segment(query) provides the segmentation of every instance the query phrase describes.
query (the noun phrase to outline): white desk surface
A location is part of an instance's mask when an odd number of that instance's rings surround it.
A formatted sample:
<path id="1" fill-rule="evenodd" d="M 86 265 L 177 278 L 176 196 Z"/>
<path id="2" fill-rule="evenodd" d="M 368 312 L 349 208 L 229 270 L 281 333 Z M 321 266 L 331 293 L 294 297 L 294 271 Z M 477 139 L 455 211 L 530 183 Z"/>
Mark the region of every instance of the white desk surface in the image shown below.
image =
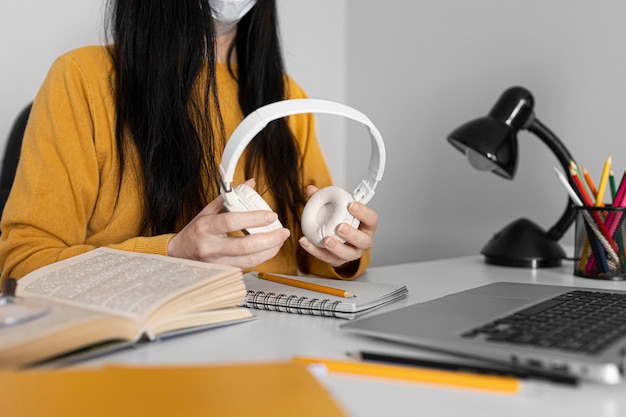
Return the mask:
<path id="1" fill-rule="evenodd" d="M 391 415 L 395 417 L 420 415 L 427 416 L 580 416 L 591 417 L 626 416 L 626 384 L 608 386 L 585 383 L 577 387 L 562 386 L 541 382 L 525 382 L 521 391 L 515 394 L 504 394 L 443 386 L 334 374 L 320 378 L 351 417 Z M 345 351 L 367 350 L 393 352 L 411 352 L 412 348 L 397 346 L 390 343 L 344 334 L 337 326 L 346 320 L 257 310 L 253 310 L 258 318 L 254 321 L 211 330 L 151 344 L 91 360 L 87 365 L 107 363 L 142 364 L 191 364 L 232 363 L 287 360 L 297 355 L 346 360 Z M 533 269 L 499 267 L 485 264 L 481 256 L 470 257 L 371 268 L 358 280 L 405 283 L 409 289 L 409 296 L 378 311 L 393 309 L 492 282 L 505 281 L 607 288 L 625 290 L 626 282 L 606 282 L 574 277 L 572 263 L 567 261 L 559 268 Z"/>

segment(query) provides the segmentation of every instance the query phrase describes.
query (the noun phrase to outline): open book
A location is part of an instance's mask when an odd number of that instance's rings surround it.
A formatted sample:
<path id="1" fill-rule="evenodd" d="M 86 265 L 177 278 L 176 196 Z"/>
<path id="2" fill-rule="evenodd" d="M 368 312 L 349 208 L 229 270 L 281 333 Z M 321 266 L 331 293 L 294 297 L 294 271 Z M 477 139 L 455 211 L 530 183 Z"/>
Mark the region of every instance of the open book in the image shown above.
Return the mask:
<path id="1" fill-rule="evenodd" d="M 288 278 L 343 290 L 356 296 L 352 298 L 348 298 L 327 294 L 270 281 L 258 278 L 256 272 L 251 272 L 244 275 L 247 294 L 243 305 L 252 308 L 300 314 L 304 314 L 353 319 L 358 315 L 386 305 L 406 295 L 408 291 L 405 285 L 359 281 L 345 281 L 314 277 L 280 275 Z"/>
<path id="2" fill-rule="evenodd" d="M 132 343 L 240 321 L 254 317 L 249 310 L 239 307 L 246 293 L 240 268 L 211 264 L 170 257 L 101 248 L 46 266 L 27 275 L 18 281 L 15 300 L 42 299 L 48 306 L 47 312 L 40 317 L 10 326 L 0 327 L 0 367 L 18 367 L 34 363 L 76 350 L 110 341 L 123 341 Z M 10 303 L 0 308 L 12 308 Z"/>

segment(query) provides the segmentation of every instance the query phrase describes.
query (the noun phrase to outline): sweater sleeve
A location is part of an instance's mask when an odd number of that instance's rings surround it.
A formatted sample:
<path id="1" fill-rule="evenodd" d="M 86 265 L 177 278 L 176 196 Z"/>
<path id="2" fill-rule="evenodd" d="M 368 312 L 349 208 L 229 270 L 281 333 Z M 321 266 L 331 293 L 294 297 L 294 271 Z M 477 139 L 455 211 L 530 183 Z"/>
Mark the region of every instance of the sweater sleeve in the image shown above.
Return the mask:
<path id="1" fill-rule="evenodd" d="M 13 186 L 2 217 L 0 241 L 0 261 L 3 269 L 2 276 L 19 278 L 38 267 L 73 256 L 103 245 L 97 243 L 108 240 L 98 235 L 98 230 L 106 230 L 93 222 L 106 225 L 115 210 L 127 210 L 129 204 L 124 191 L 132 188 L 125 184 L 120 185 L 115 144 L 107 133 L 113 131 L 113 118 L 110 113 L 111 94 L 108 82 L 97 81 L 109 75 L 107 70 L 96 70 L 97 77 L 87 75 L 90 66 L 107 65 L 104 54 L 97 55 L 87 64 L 79 65 L 72 56 L 65 55 L 54 63 L 35 99 L 23 141 L 20 159 Z M 112 237 L 107 246 L 126 250 L 165 254 L 170 235 L 151 237 L 130 237 L 139 235 L 135 224 L 128 224 L 129 238 Z M 118 229 L 123 229 L 125 225 L 118 225 Z"/>

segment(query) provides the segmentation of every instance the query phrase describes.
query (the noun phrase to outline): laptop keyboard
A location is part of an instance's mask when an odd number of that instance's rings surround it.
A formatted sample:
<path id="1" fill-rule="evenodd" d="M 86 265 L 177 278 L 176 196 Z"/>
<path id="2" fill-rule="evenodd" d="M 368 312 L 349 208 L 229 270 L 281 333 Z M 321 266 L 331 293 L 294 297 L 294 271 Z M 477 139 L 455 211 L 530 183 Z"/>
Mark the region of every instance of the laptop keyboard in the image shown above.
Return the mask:
<path id="1" fill-rule="evenodd" d="M 473 338 L 482 334 L 488 341 L 535 346 L 560 350 L 598 354 L 617 340 L 626 334 L 626 294 L 576 290 L 566 293 L 552 299 L 541 302 L 530 307 L 464 333 L 463 337 Z"/>

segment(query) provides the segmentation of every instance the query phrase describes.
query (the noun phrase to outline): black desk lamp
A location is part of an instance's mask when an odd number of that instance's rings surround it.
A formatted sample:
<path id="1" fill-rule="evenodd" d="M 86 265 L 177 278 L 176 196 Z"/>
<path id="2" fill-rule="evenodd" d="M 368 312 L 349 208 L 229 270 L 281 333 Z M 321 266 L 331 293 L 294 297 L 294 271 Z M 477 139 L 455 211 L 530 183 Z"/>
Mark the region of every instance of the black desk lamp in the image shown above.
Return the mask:
<path id="1" fill-rule="evenodd" d="M 530 92 L 521 87 L 511 87 L 503 93 L 486 117 L 479 118 L 462 125 L 451 133 L 447 139 L 456 148 L 467 156 L 471 165 L 480 170 L 489 170 L 507 179 L 512 179 L 515 174 L 518 156 L 516 132 L 525 129 L 533 133 L 547 145 L 557 157 L 565 172 L 569 172 L 570 161 L 573 159 L 563 143 L 544 125 L 535 116 L 533 111 L 534 99 Z M 556 223 L 546 232 L 534 222 L 524 218 L 516 220 L 494 235 L 481 251 L 487 263 L 499 265 L 534 268 L 559 266 L 566 255 L 558 241 L 574 221 L 575 211 L 569 199 L 565 210 Z"/>

